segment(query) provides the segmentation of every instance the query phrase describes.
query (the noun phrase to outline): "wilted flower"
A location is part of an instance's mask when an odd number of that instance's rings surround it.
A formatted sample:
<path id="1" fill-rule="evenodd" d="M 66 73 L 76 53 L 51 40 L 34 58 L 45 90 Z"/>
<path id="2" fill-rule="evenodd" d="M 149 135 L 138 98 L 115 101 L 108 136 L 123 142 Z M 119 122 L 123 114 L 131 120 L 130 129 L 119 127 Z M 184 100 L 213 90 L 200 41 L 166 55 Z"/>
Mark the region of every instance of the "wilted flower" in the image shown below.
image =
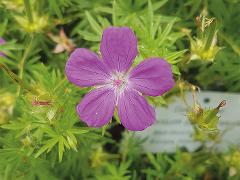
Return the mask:
<path id="1" fill-rule="evenodd" d="M 71 52 L 74 50 L 75 46 L 75 45 L 72 40 L 67 37 L 63 29 L 61 29 L 59 35 L 60 36 L 53 35 L 52 33 L 48 33 L 48 36 L 57 44 L 53 52 L 56 53 L 60 53 L 65 51 L 65 50 L 70 53 Z"/>
<path id="2" fill-rule="evenodd" d="M 123 126 L 129 130 L 136 131 L 143 130 L 153 124 L 156 118 L 153 107 L 149 105 L 143 95 L 158 96 L 170 90 L 174 85 L 174 81 L 172 75 L 171 66 L 164 60 L 160 58 L 150 58 L 142 62 L 134 68 L 130 69 L 134 59 L 138 55 L 137 46 L 137 40 L 132 30 L 127 27 L 108 27 L 103 33 L 100 49 L 102 58 L 99 57 L 94 53 L 89 50 L 81 48 L 76 49 L 71 55 L 67 62 L 65 71 L 69 81 L 81 87 L 95 86 L 95 89 L 86 95 L 77 107 L 77 111 L 80 118 L 90 126 L 96 127 L 100 127 L 107 124 L 114 114 L 115 107 L 117 107 L 119 117 Z"/>
<path id="3" fill-rule="evenodd" d="M 2 38 L 0 38 L 0 45 L 3 44 L 5 44 L 5 40 Z M 0 56 L 4 57 L 6 55 L 2 52 L 0 52 Z"/>

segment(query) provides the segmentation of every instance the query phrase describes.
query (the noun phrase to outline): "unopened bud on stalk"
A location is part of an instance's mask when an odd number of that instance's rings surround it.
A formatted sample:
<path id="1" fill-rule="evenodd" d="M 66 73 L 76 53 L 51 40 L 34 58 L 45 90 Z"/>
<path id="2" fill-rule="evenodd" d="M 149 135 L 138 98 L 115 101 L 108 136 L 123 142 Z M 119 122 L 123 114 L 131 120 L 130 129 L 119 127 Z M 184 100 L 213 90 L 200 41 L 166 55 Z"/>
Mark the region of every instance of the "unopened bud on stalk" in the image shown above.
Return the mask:
<path id="1" fill-rule="evenodd" d="M 199 104 L 195 103 L 194 107 L 188 111 L 187 116 L 191 123 L 195 125 L 199 128 L 206 131 L 217 131 L 218 129 L 217 127 L 219 119 L 219 116 L 217 116 L 218 112 L 219 112 L 220 108 L 226 105 L 226 101 L 224 99 L 216 108 L 210 109 L 202 108 Z"/>

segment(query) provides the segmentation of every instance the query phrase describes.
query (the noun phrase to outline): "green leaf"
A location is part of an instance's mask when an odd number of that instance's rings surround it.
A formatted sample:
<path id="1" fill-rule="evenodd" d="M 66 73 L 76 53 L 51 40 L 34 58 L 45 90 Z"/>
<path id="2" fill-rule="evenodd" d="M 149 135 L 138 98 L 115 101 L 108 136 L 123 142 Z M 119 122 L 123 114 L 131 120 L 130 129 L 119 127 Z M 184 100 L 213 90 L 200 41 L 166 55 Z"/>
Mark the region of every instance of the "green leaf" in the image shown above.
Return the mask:
<path id="1" fill-rule="evenodd" d="M 152 34 L 153 34 L 153 9 L 151 0 L 148 0 L 148 21 L 149 31 L 150 29 L 149 33 Z"/>
<path id="2" fill-rule="evenodd" d="M 84 39 L 88 41 L 99 42 L 101 40 L 101 36 L 99 35 L 97 35 L 93 33 L 86 31 L 78 30 L 77 32 L 81 35 L 82 35 Z"/>
<path id="3" fill-rule="evenodd" d="M 168 36 L 172 29 L 173 25 L 175 21 L 176 20 L 172 20 L 171 22 L 167 24 L 166 28 L 164 30 L 161 34 L 162 35 L 158 37 L 159 42 L 158 40 L 158 46 L 162 46 L 162 45 L 168 37 Z"/>
<path id="4" fill-rule="evenodd" d="M 0 23 L 0 37 L 3 37 L 3 35 L 7 28 L 8 23 L 8 19 L 5 19 L 3 23 Z"/>
<path id="5" fill-rule="evenodd" d="M 172 68 L 173 74 L 180 75 L 181 75 L 181 74 L 177 65 L 173 65 Z"/>
<path id="6" fill-rule="evenodd" d="M 65 150 L 64 145 L 64 141 L 66 141 L 64 137 L 62 136 L 60 136 L 58 142 L 58 148 L 59 162 L 63 161 L 62 160 L 63 154 Z"/>
<path id="7" fill-rule="evenodd" d="M 49 2 L 50 9 L 56 13 L 58 17 L 58 18 L 62 19 L 63 17 L 60 9 L 59 2 L 56 1 L 58 0 L 51 0 L 47 1 Z"/>
<path id="8" fill-rule="evenodd" d="M 45 145 L 40 148 L 40 150 L 36 153 L 34 157 L 37 158 L 38 157 L 46 151 L 47 153 L 51 151 L 51 150 L 54 146 L 55 145 L 58 143 L 58 138 L 54 138 L 52 139 L 51 139 L 47 141 L 46 141 Z"/>
<path id="9" fill-rule="evenodd" d="M 77 135 L 84 134 L 90 132 L 91 128 L 80 128 L 76 129 L 78 128 L 74 128 L 69 130 L 68 131 L 74 134 L 79 134 Z"/>
<path id="10" fill-rule="evenodd" d="M 168 62 L 172 64 L 176 64 L 178 62 L 182 60 L 180 59 L 179 58 L 183 56 L 186 51 L 187 53 L 187 50 L 182 50 L 180 51 L 167 53 L 164 57 Z"/>
<path id="11" fill-rule="evenodd" d="M 167 0 L 161 0 L 156 2 L 155 1 L 153 8 L 154 11 L 159 9 L 169 1 Z"/>
<path id="12" fill-rule="evenodd" d="M 102 29 L 98 23 L 97 22 L 88 11 L 85 11 L 85 16 L 86 14 L 87 19 L 89 22 L 92 28 L 97 34 L 101 35 L 102 33 Z"/>

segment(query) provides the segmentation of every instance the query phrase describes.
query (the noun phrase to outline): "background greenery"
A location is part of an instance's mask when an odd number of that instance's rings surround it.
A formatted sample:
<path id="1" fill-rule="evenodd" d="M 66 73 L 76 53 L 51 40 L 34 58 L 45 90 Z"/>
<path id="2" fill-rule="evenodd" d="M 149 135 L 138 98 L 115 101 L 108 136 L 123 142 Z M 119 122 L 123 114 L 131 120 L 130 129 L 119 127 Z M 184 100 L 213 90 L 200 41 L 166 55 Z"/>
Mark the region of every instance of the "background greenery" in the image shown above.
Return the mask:
<path id="1" fill-rule="evenodd" d="M 160 153 L 154 154 L 142 152 L 141 146 L 142 140 L 134 138 L 134 134 L 126 131 L 117 122 L 118 117 L 113 118 L 113 123 L 101 129 L 93 129 L 88 127 L 80 121 L 75 111 L 76 104 L 89 89 L 81 89 L 70 84 L 66 79 L 64 73 L 64 67 L 69 54 L 75 47 L 84 47 L 99 52 L 99 44 L 103 30 L 109 26 L 130 26 L 136 34 L 139 42 L 139 55 L 136 60 L 137 64 L 146 57 L 157 56 L 165 58 L 172 66 L 173 71 L 177 83 L 174 89 L 163 97 L 148 100 L 156 106 L 166 106 L 174 95 L 184 97 L 182 92 L 189 89 L 194 90 L 198 87 L 202 89 L 235 92 L 240 92 L 240 20 L 240 0 L 117 0 L 113 1 L 103 0 L 0 0 L 0 37 L 4 38 L 7 43 L 0 46 L 0 51 L 5 53 L 6 57 L 0 57 L 0 126 L 0 179 L 6 180 L 25 179 L 23 180 L 82 179 L 136 180 L 143 179 L 151 180 L 164 179 L 170 180 L 221 179 L 240 179 L 240 152 L 237 147 L 233 147 L 226 153 L 218 153 L 204 146 L 206 141 L 216 141 L 218 134 L 204 133 L 195 127 L 203 127 L 207 130 L 217 129 L 217 112 L 208 111 L 203 108 L 203 112 L 212 114 L 211 124 L 206 124 L 204 117 L 199 122 L 196 115 L 196 107 L 189 107 L 189 121 L 195 129 L 195 140 L 202 142 L 202 146 L 197 151 L 190 153 L 185 150 L 179 149 L 173 154 Z"/>

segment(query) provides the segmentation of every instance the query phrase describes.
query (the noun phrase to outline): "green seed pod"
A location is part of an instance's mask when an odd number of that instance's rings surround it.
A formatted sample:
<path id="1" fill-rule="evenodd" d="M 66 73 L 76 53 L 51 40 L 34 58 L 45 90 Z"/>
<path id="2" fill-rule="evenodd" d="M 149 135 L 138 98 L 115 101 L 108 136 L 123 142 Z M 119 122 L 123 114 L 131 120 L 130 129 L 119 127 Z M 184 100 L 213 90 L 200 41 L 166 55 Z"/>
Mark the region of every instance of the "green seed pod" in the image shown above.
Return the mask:
<path id="1" fill-rule="evenodd" d="M 210 109 L 202 108 L 200 105 L 196 104 L 195 104 L 193 108 L 188 111 L 187 116 L 190 122 L 195 125 L 199 128 L 206 131 L 216 131 L 218 130 L 217 126 L 219 121 L 219 116 L 217 115 L 221 107 L 225 106 L 226 102 L 224 99 L 216 108 Z"/>

